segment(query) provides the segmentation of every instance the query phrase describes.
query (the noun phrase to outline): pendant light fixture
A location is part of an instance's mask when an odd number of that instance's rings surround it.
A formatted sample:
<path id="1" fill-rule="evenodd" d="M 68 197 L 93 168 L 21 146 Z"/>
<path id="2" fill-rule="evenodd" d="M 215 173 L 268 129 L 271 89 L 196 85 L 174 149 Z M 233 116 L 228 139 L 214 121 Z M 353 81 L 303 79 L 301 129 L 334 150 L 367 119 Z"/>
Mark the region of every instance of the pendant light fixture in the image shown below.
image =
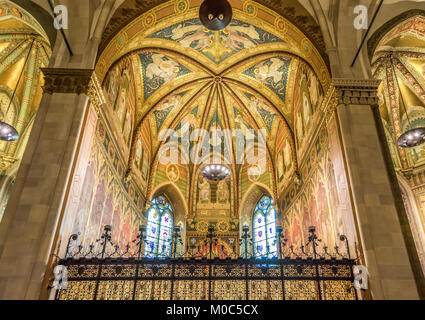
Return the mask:
<path id="1" fill-rule="evenodd" d="M 219 31 L 225 28 L 231 22 L 232 18 L 232 8 L 230 4 L 227 0 L 205 0 L 202 4 L 200 8 L 199 15 L 201 21 L 204 26 L 210 30 L 215 31 Z"/>
<path id="2" fill-rule="evenodd" d="M 216 181 L 220 181 L 226 179 L 230 174 L 230 169 L 225 166 L 226 165 L 218 164 L 212 164 L 205 166 L 202 170 L 202 175 L 209 180 Z"/>
<path id="3" fill-rule="evenodd" d="M 29 50 L 24 63 L 22 70 L 18 79 L 13 93 L 11 98 L 10 99 L 7 110 L 5 115 L 0 109 L 0 140 L 5 141 L 11 142 L 12 141 L 16 141 L 19 137 L 19 135 L 16 129 L 11 125 L 5 122 L 5 119 L 9 111 L 11 106 L 21 79 L 25 69 L 25 67 L 29 58 L 30 54 L 32 50 L 35 39 L 33 39 Z"/>
<path id="4" fill-rule="evenodd" d="M 408 114 L 404 99 L 400 87 L 397 74 L 393 62 L 393 58 L 392 53 L 389 57 L 391 64 L 392 71 L 394 75 L 397 85 L 401 103 L 405 112 L 408 123 L 409 130 L 405 132 L 399 137 L 397 142 L 399 147 L 405 148 L 409 148 L 418 146 L 425 142 L 425 128 L 423 127 L 413 128 L 410 120 Z"/>

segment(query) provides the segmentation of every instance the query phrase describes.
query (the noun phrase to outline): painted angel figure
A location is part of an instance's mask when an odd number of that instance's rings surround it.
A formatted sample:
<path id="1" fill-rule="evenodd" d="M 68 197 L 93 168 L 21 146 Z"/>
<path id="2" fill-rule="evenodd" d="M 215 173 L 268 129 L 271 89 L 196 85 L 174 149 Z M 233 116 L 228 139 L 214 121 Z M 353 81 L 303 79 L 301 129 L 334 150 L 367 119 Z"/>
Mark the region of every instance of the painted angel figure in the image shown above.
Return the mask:
<path id="1" fill-rule="evenodd" d="M 275 58 L 271 58 L 271 59 L 265 62 L 261 63 L 255 68 L 254 72 L 256 76 L 256 79 L 262 82 L 266 82 L 269 80 L 267 79 L 272 79 L 273 83 L 275 84 L 279 82 L 282 78 L 283 76 L 283 71 L 279 71 L 284 64 L 284 63 L 281 59 Z"/>
<path id="2" fill-rule="evenodd" d="M 202 50 L 209 47 L 211 44 L 210 34 L 209 36 L 208 33 L 209 31 L 205 29 L 202 25 L 194 25 L 184 26 L 180 23 L 177 27 L 172 30 L 172 34 L 171 39 L 179 42 L 183 48 L 187 48 L 191 47 L 197 50 Z"/>
<path id="3" fill-rule="evenodd" d="M 180 69 L 179 64 L 175 61 L 166 57 L 162 54 L 152 54 L 152 58 L 153 62 L 148 65 L 147 68 L 146 75 L 148 79 L 152 79 L 155 77 L 161 78 L 163 81 L 168 82 L 174 80 L 177 75 Z"/>
<path id="4" fill-rule="evenodd" d="M 223 32 L 222 38 L 225 43 L 225 47 L 231 49 L 235 51 L 239 51 L 239 50 L 252 48 L 256 46 L 255 40 L 260 40 L 260 35 L 252 25 L 248 26 L 229 25 Z"/>

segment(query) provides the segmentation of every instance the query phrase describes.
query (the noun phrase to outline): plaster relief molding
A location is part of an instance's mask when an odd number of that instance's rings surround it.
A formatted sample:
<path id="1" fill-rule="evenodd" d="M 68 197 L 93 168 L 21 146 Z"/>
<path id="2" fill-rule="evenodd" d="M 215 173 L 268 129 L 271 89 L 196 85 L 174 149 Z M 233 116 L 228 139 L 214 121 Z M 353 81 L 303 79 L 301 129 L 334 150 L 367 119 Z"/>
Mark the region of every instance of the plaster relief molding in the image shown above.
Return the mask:
<path id="1" fill-rule="evenodd" d="M 89 99 L 90 103 L 94 108 L 96 112 L 98 117 L 100 116 L 101 112 L 101 108 L 105 103 L 106 105 L 106 99 L 105 97 L 99 81 L 96 75 L 96 73 L 93 73 L 89 83 L 87 92 L 86 93 Z"/>
<path id="2" fill-rule="evenodd" d="M 378 101 L 377 92 L 381 80 L 357 79 L 333 79 L 333 84 L 335 88 L 339 104 L 350 105 L 378 105 Z"/>
<path id="3" fill-rule="evenodd" d="M 93 69 L 73 69 L 51 68 L 41 68 L 43 73 L 45 82 L 43 87 L 44 93 L 50 94 L 57 93 L 62 93 L 83 94 L 87 94 L 89 87 L 89 83 L 92 78 L 94 71 Z"/>
<path id="4" fill-rule="evenodd" d="M 17 160 L 16 158 L 7 156 L 5 155 L 0 155 L 0 172 L 3 173 L 7 171 Z"/>

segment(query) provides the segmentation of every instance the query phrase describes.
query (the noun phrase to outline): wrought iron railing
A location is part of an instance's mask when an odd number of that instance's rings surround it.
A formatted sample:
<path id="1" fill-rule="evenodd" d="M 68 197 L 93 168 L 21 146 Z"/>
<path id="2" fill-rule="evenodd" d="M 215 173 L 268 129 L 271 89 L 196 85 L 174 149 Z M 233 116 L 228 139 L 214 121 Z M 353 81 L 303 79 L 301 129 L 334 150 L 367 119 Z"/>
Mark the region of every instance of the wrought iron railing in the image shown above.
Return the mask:
<path id="1" fill-rule="evenodd" d="M 340 250 L 337 245 L 333 250 L 319 246 L 320 242 L 315 233 L 314 227 L 309 229 L 310 235 L 305 245 L 295 249 L 293 245 L 286 248 L 286 241 L 279 235 L 279 257 L 274 259 L 256 259 L 245 256 L 241 257 L 236 254 L 236 249 L 224 259 L 219 258 L 221 253 L 205 253 L 193 249 L 179 255 L 175 245 L 172 257 L 144 258 L 144 237 L 142 228 L 137 238 L 122 249 L 111 242 L 111 228 L 107 226 L 101 238 L 85 250 L 81 245 L 74 245 L 78 238 L 76 235 L 70 236 L 65 257 L 57 263 L 66 267 L 67 273 L 66 287 L 56 291 L 56 299 L 63 300 L 228 300 L 297 300 L 357 300 L 357 292 L 353 285 L 354 277 L 353 270 L 356 260 L 351 258 L 347 239 L 344 235 L 339 238 L 344 244 L 346 250 Z M 210 236 L 206 238 L 211 250 L 214 237 Z M 175 236 L 174 241 L 179 237 Z"/>

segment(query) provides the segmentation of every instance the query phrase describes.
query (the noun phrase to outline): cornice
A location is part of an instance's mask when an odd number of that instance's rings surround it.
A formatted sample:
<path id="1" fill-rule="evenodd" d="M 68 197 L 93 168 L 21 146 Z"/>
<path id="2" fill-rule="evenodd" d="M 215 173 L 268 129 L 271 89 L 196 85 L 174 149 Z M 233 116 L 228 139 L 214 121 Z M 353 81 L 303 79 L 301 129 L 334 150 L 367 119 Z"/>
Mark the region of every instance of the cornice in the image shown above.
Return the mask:
<path id="1" fill-rule="evenodd" d="M 83 94 L 87 94 L 89 88 L 89 84 L 91 80 L 94 70 L 92 69 L 74 69 L 52 68 L 41 68 L 43 73 L 45 82 L 43 87 L 44 93 L 48 94 L 61 93 Z"/>
<path id="2" fill-rule="evenodd" d="M 333 79 L 332 82 L 335 88 L 338 101 L 339 104 L 350 105 L 350 104 L 357 105 L 378 105 L 378 100 L 377 91 L 381 80 L 359 79 Z"/>

